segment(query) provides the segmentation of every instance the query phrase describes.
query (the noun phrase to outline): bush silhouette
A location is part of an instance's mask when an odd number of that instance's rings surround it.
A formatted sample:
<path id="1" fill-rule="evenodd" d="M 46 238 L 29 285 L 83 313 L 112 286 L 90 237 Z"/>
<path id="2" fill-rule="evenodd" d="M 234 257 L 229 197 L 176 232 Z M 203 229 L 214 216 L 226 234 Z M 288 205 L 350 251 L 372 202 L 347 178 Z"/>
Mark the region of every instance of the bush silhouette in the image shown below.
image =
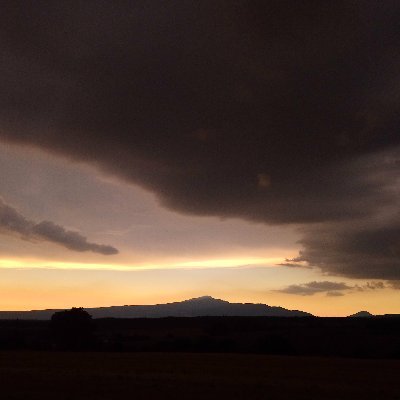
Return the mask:
<path id="1" fill-rule="evenodd" d="M 82 350 L 91 348 L 93 346 L 94 338 L 93 333 L 94 327 L 91 315 L 82 308 L 72 308 L 71 310 L 67 310 L 54 313 L 51 319 L 51 323 L 50 325 L 54 344 L 57 349 L 68 350 Z"/>

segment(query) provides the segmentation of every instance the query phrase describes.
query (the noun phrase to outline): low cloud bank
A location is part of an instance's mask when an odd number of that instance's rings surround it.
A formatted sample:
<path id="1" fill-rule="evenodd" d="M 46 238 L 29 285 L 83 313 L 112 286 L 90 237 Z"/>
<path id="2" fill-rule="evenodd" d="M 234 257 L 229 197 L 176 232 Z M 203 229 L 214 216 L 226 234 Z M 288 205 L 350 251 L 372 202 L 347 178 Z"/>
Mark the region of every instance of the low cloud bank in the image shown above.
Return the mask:
<path id="1" fill-rule="evenodd" d="M 326 293 L 327 296 L 333 297 L 342 296 L 348 293 L 355 291 L 361 291 L 374 290 L 385 289 L 387 286 L 382 282 L 368 282 L 363 285 L 350 285 L 346 283 L 342 282 L 322 281 L 313 281 L 311 282 L 291 285 L 277 291 L 284 293 L 305 296 L 311 296 L 318 293 Z"/>

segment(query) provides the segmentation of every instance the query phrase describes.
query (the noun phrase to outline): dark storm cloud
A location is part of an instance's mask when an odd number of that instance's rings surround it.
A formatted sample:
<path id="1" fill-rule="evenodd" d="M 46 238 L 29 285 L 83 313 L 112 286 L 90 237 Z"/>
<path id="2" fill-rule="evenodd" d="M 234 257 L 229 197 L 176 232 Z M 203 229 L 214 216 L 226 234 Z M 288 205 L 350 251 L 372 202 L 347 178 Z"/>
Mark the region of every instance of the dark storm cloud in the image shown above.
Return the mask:
<path id="1" fill-rule="evenodd" d="M 324 271 L 336 275 L 342 275 L 357 278 L 400 280 L 400 222 L 398 216 L 385 221 L 366 221 L 348 223 L 326 224 L 303 229 L 303 237 L 300 241 L 303 247 L 298 257 L 291 262 L 305 263 L 310 266 L 320 267 Z"/>
<path id="2" fill-rule="evenodd" d="M 156 193 L 164 205 L 185 213 L 231 217 L 270 223 L 318 223 L 368 217 L 394 201 L 385 189 L 388 177 L 369 179 L 368 167 L 359 168 L 358 159 L 400 144 L 399 128 L 400 4 L 394 1 L 334 1 L 330 2 L 308 1 L 205 1 L 197 2 L 175 1 L 35 1 L 14 1 L 1 2 L 0 19 L 1 47 L 0 82 L 0 134 L 2 139 L 39 146 L 81 161 L 89 162 L 130 182 L 136 183 Z"/>
<path id="3" fill-rule="evenodd" d="M 67 230 L 61 226 L 49 221 L 44 221 L 36 223 L 26 218 L 14 208 L 7 204 L 0 198 L 0 232 L 8 234 L 15 234 L 26 240 L 41 241 L 45 241 L 58 244 L 68 249 L 81 252 L 90 251 L 105 255 L 110 255 L 117 254 L 118 250 L 111 246 L 104 245 L 88 242 L 86 238 L 77 232 Z"/>

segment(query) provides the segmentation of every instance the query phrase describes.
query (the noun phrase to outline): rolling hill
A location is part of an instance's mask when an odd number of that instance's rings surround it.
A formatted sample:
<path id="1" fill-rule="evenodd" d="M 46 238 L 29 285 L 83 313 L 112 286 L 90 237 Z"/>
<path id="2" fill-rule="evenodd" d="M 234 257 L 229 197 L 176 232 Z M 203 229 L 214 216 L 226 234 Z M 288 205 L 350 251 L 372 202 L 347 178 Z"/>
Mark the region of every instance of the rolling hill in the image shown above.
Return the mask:
<path id="1" fill-rule="evenodd" d="M 203 296 L 197 298 L 171 303 L 151 305 L 132 305 L 116 306 L 93 308 L 85 308 L 85 310 L 91 314 L 93 318 L 151 318 L 174 317 L 222 316 L 260 316 L 283 317 L 296 317 L 313 316 L 306 312 L 295 310 L 290 310 L 280 307 L 269 306 L 264 304 L 244 303 L 231 303 L 227 301 L 214 298 L 210 296 Z M 0 311 L 0 319 L 24 319 L 45 320 L 50 319 L 53 313 L 61 310 L 57 309 L 48 309 L 44 310 L 20 311 Z"/>

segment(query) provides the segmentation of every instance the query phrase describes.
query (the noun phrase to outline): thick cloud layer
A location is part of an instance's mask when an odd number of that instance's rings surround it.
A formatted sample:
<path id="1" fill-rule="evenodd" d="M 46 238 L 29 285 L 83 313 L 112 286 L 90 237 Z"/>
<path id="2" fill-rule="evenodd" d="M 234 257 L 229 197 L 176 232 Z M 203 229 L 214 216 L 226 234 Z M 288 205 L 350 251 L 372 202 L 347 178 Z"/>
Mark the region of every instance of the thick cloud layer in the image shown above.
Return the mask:
<path id="1" fill-rule="evenodd" d="M 331 224 L 307 228 L 301 241 L 304 248 L 298 257 L 293 260 L 299 263 L 305 262 L 307 265 L 320 267 L 326 272 L 336 275 L 344 275 L 356 278 L 362 278 L 396 280 L 400 279 L 400 223 L 398 219 L 391 221 L 368 223 L 359 223 Z"/>
<path id="2" fill-rule="evenodd" d="M 330 2 L 240 1 L 134 1 L 19 2 L 2 1 L 0 19 L 2 57 L 0 67 L 0 139 L 40 146 L 81 161 L 94 163 L 104 170 L 154 191 L 166 206 L 187 213 L 233 217 L 268 223 L 318 223 L 368 219 L 382 207 L 392 205 L 393 199 L 383 187 L 387 185 L 387 176 L 370 179 L 366 167 L 359 168 L 358 159 L 400 144 L 399 119 L 400 5 L 397 1 L 334 1 Z M 306 235 L 303 243 L 309 249 L 310 236 Z M 325 264 L 315 259 L 313 263 L 325 268 Z M 358 276 L 365 269 L 357 264 Z"/>
<path id="3" fill-rule="evenodd" d="M 282 265 L 294 267 L 317 267 L 330 274 L 358 278 L 394 280 L 400 280 L 400 224 L 399 209 L 400 187 L 400 151 L 396 149 L 372 156 L 364 157 L 358 164 L 358 169 L 381 193 L 385 193 L 386 200 L 381 202 L 378 195 L 370 195 L 370 199 L 376 202 L 374 212 L 360 218 L 303 225 L 299 230 L 303 238 L 299 241 L 303 248 L 298 256 L 292 259 L 288 259 Z M 396 288 L 395 283 L 392 288 Z"/>
<path id="4" fill-rule="evenodd" d="M 61 226 L 49 221 L 44 221 L 37 223 L 27 219 L 14 208 L 7 204 L 0 198 L 0 232 L 8 234 L 15 234 L 27 240 L 38 241 L 45 241 L 58 244 L 68 249 L 81 252 L 90 251 L 105 255 L 110 255 L 117 254 L 118 250 L 111 246 L 88 242 L 86 238 L 77 232 L 67 230 Z"/>

